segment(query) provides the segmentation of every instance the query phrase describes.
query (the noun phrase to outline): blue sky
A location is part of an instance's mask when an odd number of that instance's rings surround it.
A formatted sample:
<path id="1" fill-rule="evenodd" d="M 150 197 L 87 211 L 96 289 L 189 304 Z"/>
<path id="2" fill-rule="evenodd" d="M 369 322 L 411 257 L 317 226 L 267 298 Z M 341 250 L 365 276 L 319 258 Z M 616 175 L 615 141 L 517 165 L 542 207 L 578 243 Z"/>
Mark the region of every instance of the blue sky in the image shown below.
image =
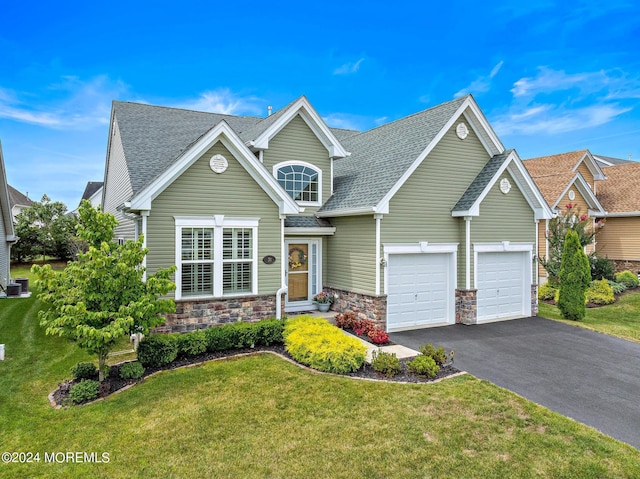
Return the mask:
<path id="1" fill-rule="evenodd" d="M 518 1 L 384 2 L 375 1 L 267 2 L 163 1 L 72 2 L 4 2 L 0 35 L 0 132 L 9 183 L 36 200 L 44 193 L 74 209 L 87 182 L 103 178 L 111 100 L 131 101 L 243 115 L 266 115 L 268 104 L 277 110 L 304 93 L 329 125 L 364 130 L 471 92 L 507 148 L 516 148 L 523 159 L 585 148 L 602 155 L 640 160 L 640 7 L 632 1 Z"/>

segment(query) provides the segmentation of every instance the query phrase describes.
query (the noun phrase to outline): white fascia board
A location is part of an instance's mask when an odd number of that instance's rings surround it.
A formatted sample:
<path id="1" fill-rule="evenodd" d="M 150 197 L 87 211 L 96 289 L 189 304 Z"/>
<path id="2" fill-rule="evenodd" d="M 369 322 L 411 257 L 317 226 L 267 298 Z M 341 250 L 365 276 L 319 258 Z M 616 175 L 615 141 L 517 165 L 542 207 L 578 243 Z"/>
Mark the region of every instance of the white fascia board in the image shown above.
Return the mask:
<path id="1" fill-rule="evenodd" d="M 293 199 L 288 196 L 275 180 L 258 161 L 255 157 L 225 121 L 221 121 L 204 135 L 176 161 L 155 180 L 130 200 L 132 210 L 150 210 L 152 201 L 202 156 L 215 142 L 220 141 L 234 156 L 250 175 L 279 207 L 281 214 L 296 214 L 301 211 Z"/>
<path id="2" fill-rule="evenodd" d="M 534 212 L 534 218 L 538 220 L 554 218 L 554 214 L 539 190 L 533 179 L 517 154 L 514 149 L 508 163 L 507 170 L 511 175 L 515 182 Z"/>
<path id="3" fill-rule="evenodd" d="M 307 124 L 329 152 L 330 156 L 336 158 L 343 158 L 349 155 L 305 97 L 304 96 L 299 99 L 269 127 L 253 141 L 253 147 L 259 149 L 267 149 L 270 140 L 298 114 Z"/>
<path id="4" fill-rule="evenodd" d="M 473 248 L 475 253 L 492 252 L 533 252 L 534 243 L 513 243 L 509 241 L 503 241 L 501 242 L 473 243 Z"/>
<path id="5" fill-rule="evenodd" d="M 640 211 L 636 211 L 632 212 L 626 212 L 610 213 L 606 213 L 606 217 L 633 217 L 640 216 Z"/>
<path id="6" fill-rule="evenodd" d="M 372 214 L 387 214 L 389 210 L 380 210 L 372 206 L 356 208 L 346 208 L 328 211 L 319 211 L 314 214 L 319 217 L 327 217 L 350 216 Z"/>
<path id="7" fill-rule="evenodd" d="M 306 236 L 310 235 L 315 236 L 326 236 L 335 234 L 336 228 L 334 227 L 284 227 L 285 235 L 291 235 Z"/>
<path id="8" fill-rule="evenodd" d="M 387 214 L 389 207 L 389 203 L 391 199 L 420 165 L 428 155 L 442 139 L 445 135 L 459 119 L 463 114 L 479 137 L 484 136 L 476 130 L 478 124 L 483 128 L 486 134 L 494 144 L 496 150 L 492 150 L 485 142 L 481 142 L 491 157 L 497 153 L 503 153 L 504 147 L 500 142 L 479 109 L 472 97 L 468 96 L 455 113 L 451 117 L 440 131 L 412 164 L 404 173 L 396 183 L 382 199 L 375 208 Z M 469 121 L 469 116 L 465 113 L 468 108 L 475 116 L 477 121 Z"/>
<path id="9" fill-rule="evenodd" d="M 459 243 L 439 243 L 420 242 L 416 243 L 387 243 L 383 244 L 383 252 L 385 255 L 392 254 L 406 254 L 429 253 L 455 253 L 458 249 Z"/>
<path id="10" fill-rule="evenodd" d="M 553 206 L 553 208 L 557 208 L 560 201 L 574 185 L 578 190 L 585 200 L 590 211 L 592 210 L 598 213 L 604 214 L 605 210 L 595 195 L 582 175 L 578 172 L 565 188 L 556 201 Z"/>
<path id="11" fill-rule="evenodd" d="M 594 180 L 605 180 L 606 177 L 603 171 L 591 153 L 587 150 L 585 154 L 576 164 L 572 170 L 576 172 L 580 164 L 583 160 L 591 173 L 594 177 Z"/>
<path id="12" fill-rule="evenodd" d="M 473 126 L 477 127 L 478 125 L 482 127 L 482 131 L 484 131 L 485 135 L 480 132 L 476 131 L 476 133 L 481 139 L 486 135 L 492 144 L 486 145 L 484 140 L 483 143 L 488 152 L 493 156 L 502 153 L 506 149 L 473 98 L 474 97 L 470 97 L 469 108 L 474 113 L 475 119 L 470 117 L 469 115 L 465 113 L 465 117 Z"/>

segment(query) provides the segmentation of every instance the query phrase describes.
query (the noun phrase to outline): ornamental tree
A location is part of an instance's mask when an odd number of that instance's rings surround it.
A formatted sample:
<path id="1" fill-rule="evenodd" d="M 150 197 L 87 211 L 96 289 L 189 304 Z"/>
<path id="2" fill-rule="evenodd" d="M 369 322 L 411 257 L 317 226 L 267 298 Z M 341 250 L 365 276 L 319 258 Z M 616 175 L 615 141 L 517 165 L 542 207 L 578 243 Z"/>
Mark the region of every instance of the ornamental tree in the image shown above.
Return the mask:
<path id="1" fill-rule="evenodd" d="M 586 312 L 585 297 L 585 293 L 589 286 L 591 281 L 591 274 L 589 261 L 580 242 L 579 236 L 575 231 L 569 230 L 566 234 L 559 275 L 560 283 L 559 299 L 557 305 L 564 319 L 569 319 L 578 321 L 584 319 Z"/>
<path id="2" fill-rule="evenodd" d="M 70 262 L 64 271 L 55 271 L 48 265 L 43 266 L 33 265 L 32 272 L 37 276 L 36 287 L 40 289 L 39 298 L 50 307 L 39 312 L 40 324 L 45 327 L 47 334 L 70 338 L 90 353 L 98 356 L 100 381 L 104 381 L 104 374 L 108 354 L 119 339 L 134 332 L 148 333 L 149 329 L 162 324 L 164 319 L 160 314 L 176 311 L 173 300 L 160 298 L 176 287 L 170 278 L 176 267 L 160 270 L 143 280 L 145 268 L 141 266 L 148 249 L 142 247 L 143 238 L 120 245 L 113 241 L 116 220 L 112 215 L 93 208 L 88 201 L 83 201 L 79 211 L 80 217 L 79 236 L 88 246 L 88 251 L 79 254 L 77 261 Z"/>
<path id="3" fill-rule="evenodd" d="M 586 214 L 582 214 L 577 204 L 568 203 L 565 207 L 557 216 L 549 221 L 549 228 L 546 234 L 548 245 L 548 257 L 543 257 L 538 259 L 549 275 L 549 281 L 554 284 L 559 284 L 559 275 L 567 231 L 572 231 L 576 233 L 580 244 L 582 248 L 592 243 L 597 233 L 598 229 L 593 227 L 593 221 Z M 599 227 L 603 226 L 604 222 L 600 222 Z"/>

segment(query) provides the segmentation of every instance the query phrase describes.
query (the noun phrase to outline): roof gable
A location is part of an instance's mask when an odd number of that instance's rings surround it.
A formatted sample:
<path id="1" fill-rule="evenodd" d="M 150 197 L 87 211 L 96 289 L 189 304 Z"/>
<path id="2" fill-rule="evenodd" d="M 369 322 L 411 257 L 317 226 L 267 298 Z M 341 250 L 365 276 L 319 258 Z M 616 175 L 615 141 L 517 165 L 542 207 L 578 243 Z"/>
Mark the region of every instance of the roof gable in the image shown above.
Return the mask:
<path id="1" fill-rule="evenodd" d="M 5 232 L 7 242 L 12 242 L 16 240 L 15 235 L 10 203 L 8 186 L 7 182 L 5 166 L 1 141 L 0 143 L 0 206 Z"/>
<path id="2" fill-rule="evenodd" d="M 155 179 L 132 198 L 127 207 L 134 211 L 151 209 L 152 201 L 209 149 L 214 144 L 219 141 L 229 150 L 250 175 L 279 207 L 281 214 L 295 214 L 301 211 L 293 199 L 282 189 L 273 176 L 268 173 L 228 124 L 223 120 L 213 127 L 180 155 L 172 165 L 164 171 Z"/>
<path id="3" fill-rule="evenodd" d="M 501 154 L 496 155 L 489 160 L 454 207 L 451 215 L 455 217 L 466 216 L 479 216 L 481 203 L 493 187 L 504 171 L 508 171 L 534 213 L 536 219 L 547 219 L 553 217 L 552 213 L 534 182 L 514 150 L 508 150 Z"/>
<path id="4" fill-rule="evenodd" d="M 593 176 L 595 180 L 603 180 L 606 178 L 602 170 L 593 156 L 587 149 L 569 152 L 524 160 L 525 166 L 533 178 L 557 175 L 570 172 L 576 172 L 583 161 Z"/>
<path id="5" fill-rule="evenodd" d="M 349 155 L 333 132 L 324 122 L 311 105 L 305 96 L 301 97 L 274 114 L 269 116 L 255 125 L 248 131 L 240 136 L 247 142 L 250 147 L 257 149 L 267 149 L 269 146 L 269 141 L 275 136 L 291 121 L 297 116 L 300 116 L 307 124 L 328 151 L 330 157 L 337 158 L 343 158 Z"/>
<path id="6" fill-rule="evenodd" d="M 357 214 L 369 212 L 387 213 L 391 199 L 419 166 L 452 126 L 463 116 L 477 135 L 491 157 L 504 151 L 504 147 L 470 94 L 415 114 L 347 138 L 343 142 L 346 148 L 352 152 L 350 157 L 336 161 L 334 165 L 334 194 L 317 213 L 322 216 Z"/>
<path id="7" fill-rule="evenodd" d="M 566 186 L 562 192 L 557 198 L 555 202 L 551 205 L 552 209 L 557 209 L 560 202 L 571 188 L 574 187 L 579 191 L 589 208 L 591 213 L 598 215 L 605 215 L 605 210 L 593 192 L 584 178 L 580 173 L 576 173 L 571 181 Z"/>

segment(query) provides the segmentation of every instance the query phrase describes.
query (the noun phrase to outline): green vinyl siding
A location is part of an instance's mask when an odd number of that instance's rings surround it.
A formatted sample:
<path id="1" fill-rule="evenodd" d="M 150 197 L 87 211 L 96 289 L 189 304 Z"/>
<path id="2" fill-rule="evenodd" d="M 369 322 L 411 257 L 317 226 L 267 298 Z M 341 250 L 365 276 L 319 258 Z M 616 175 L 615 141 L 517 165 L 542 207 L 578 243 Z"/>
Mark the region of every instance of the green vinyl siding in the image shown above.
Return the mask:
<path id="1" fill-rule="evenodd" d="M 256 258 L 258 263 L 258 294 L 274 294 L 281 286 L 280 274 L 281 266 L 281 226 L 278 207 L 226 148 L 219 141 L 211 148 L 157 197 L 152 203 L 152 208 L 147 225 L 147 244 L 149 251 L 147 258 L 147 268 L 152 273 L 160 267 L 167 267 L 175 264 L 175 216 L 203 216 L 224 215 L 228 217 L 243 217 L 260 218 L 257 231 L 258 237 L 258 249 Z M 229 162 L 228 170 L 221 174 L 214 173 L 209 166 L 209 160 L 213 154 L 222 154 Z M 261 259 L 268 254 L 277 257 L 275 264 L 266 265 Z"/>
<path id="2" fill-rule="evenodd" d="M 381 247 L 386 243 L 414 243 L 425 241 L 432 243 L 459 243 L 457 257 L 458 284 L 464 287 L 464 219 L 452 217 L 451 210 L 490 158 L 474 131 L 470 127 L 468 137 L 462 141 L 455 133 L 456 124 L 448 131 L 420 165 L 391 199 L 388 213 L 381 221 Z M 384 272 L 381 270 L 381 285 L 384 280 Z"/>
<path id="3" fill-rule="evenodd" d="M 328 199 L 331 193 L 330 185 L 331 181 L 331 164 L 328 151 L 302 118 L 298 114 L 279 132 L 269 142 L 269 147 L 263 152 L 263 163 L 268 172 L 273 175 L 273 166 L 279 163 L 287 161 L 303 161 L 311 164 L 322 171 L 321 199 L 323 204 Z M 320 207 L 305 206 L 305 213 L 311 213 Z"/>
<path id="4" fill-rule="evenodd" d="M 375 294 L 375 219 L 371 216 L 332 217 L 331 221 L 336 230 L 335 235 L 327 237 L 325 243 L 327 247 L 327 272 L 323 279 L 324 285 L 341 289 L 370 294 Z"/>
<path id="5" fill-rule="evenodd" d="M 531 243 L 535 246 L 537 232 L 535 222 L 534 213 L 523 195 L 518 188 L 513 178 L 505 171 L 497 181 L 480 205 L 480 216 L 472 218 L 471 225 L 471 238 L 472 248 L 471 253 L 473 257 L 473 243 L 486 242 L 499 242 L 503 241 Z M 508 179 L 512 186 L 508 194 L 503 194 L 500 190 L 500 181 L 504 178 Z M 471 263 L 471 279 L 473 277 L 473 258 Z"/>

